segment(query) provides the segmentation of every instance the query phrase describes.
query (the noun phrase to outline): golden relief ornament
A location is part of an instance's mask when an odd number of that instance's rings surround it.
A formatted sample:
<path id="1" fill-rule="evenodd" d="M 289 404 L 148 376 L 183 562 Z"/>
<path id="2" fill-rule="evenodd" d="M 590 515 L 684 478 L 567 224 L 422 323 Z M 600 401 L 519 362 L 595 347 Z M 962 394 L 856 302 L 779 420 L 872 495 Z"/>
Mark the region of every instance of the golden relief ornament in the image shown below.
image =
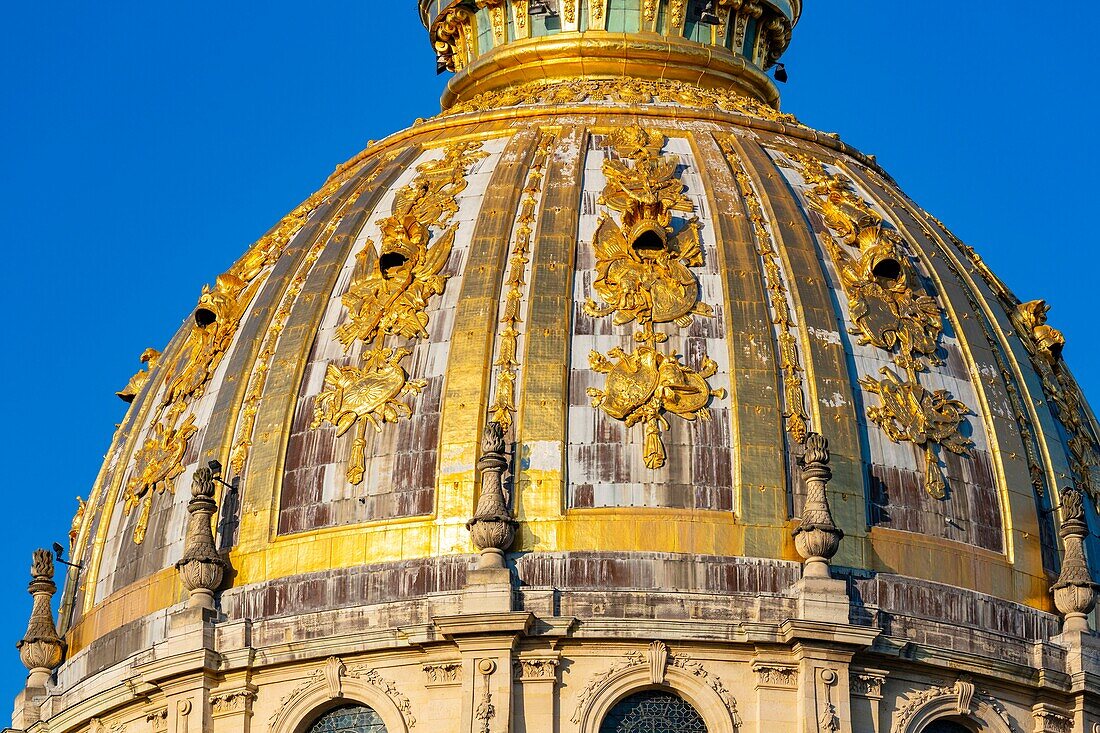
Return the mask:
<path id="1" fill-rule="evenodd" d="M 448 278 L 443 272 L 450 257 L 457 227 L 450 222 L 458 211 L 457 197 L 467 188 L 467 170 L 487 156 L 479 142 L 460 142 L 447 145 L 441 157 L 418 165 L 415 179 L 396 193 L 390 215 L 378 221 L 381 245 L 369 240 L 357 255 L 352 280 L 342 299 L 348 319 L 336 329 L 336 336 L 348 354 L 358 341 L 367 345 L 359 367 L 328 365 L 323 391 L 317 398 L 312 426 L 315 430 L 326 422 L 335 426 L 339 436 L 356 427 L 346 476 L 353 485 L 363 482 L 366 424 L 381 432 L 382 426 L 410 416 L 413 408 L 401 397 L 419 394 L 427 383 L 410 379 L 400 362 L 412 353 L 410 348 L 385 346 L 388 336 L 408 342 L 427 338 L 428 310 L 431 297 L 443 294 Z M 441 234 L 433 234 L 433 229 L 443 229 Z"/>
<path id="2" fill-rule="evenodd" d="M 448 10 L 439 18 L 435 27 L 433 45 L 438 57 L 448 71 L 457 72 L 465 68 L 472 58 L 472 16 L 464 9 L 455 7 Z"/>
<path id="3" fill-rule="evenodd" d="M 140 370 L 132 376 L 125 387 L 115 394 L 126 403 L 133 402 L 147 382 L 152 371 L 156 366 L 160 356 L 160 352 L 153 348 L 148 348 L 140 355 L 140 362 L 147 367 Z"/>
<path id="4" fill-rule="evenodd" d="M 633 337 L 640 344 L 632 354 L 616 348 L 607 355 L 593 350 L 588 357 L 592 370 L 607 375 L 604 389 L 588 388 L 593 406 L 630 427 L 644 425 L 644 463 L 651 470 L 664 466 L 667 458 L 662 434 L 671 427 L 665 415 L 674 414 L 686 420 L 710 419 L 709 404 L 713 397 L 724 397 L 724 390 L 712 390 L 706 380 L 717 372 L 717 364 L 704 354 L 698 372 L 682 364 L 676 355 L 660 353 L 656 345 L 668 341 L 668 335 L 655 329 L 655 324 L 673 323 L 680 328 L 688 327 L 695 316 L 713 317 L 713 308 L 699 301 L 699 284 L 690 269 L 703 264 L 698 221 L 693 217 L 677 228 L 672 226 L 672 212 L 691 214 L 694 209 L 677 174 L 679 159 L 661 153 L 665 140 L 663 134 L 636 126 L 617 130 L 607 140 L 618 158 L 609 156 L 602 167 L 607 183 L 599 202 L 621 215 L 618 223 L 608 213 L 602 216 L 592 244 L 597 260 L 593 289 L 605 303 L 588 298 L 583 309 L 592 317 L 611 317 L 616 326 L 635 323 L 641 328 Z"/>
<path id="5" fill-rule="evenodd" d="M 943 363 L 939 356 L 944 314 L 937 301 L 925 291 L 908 258 L 904 255 L 902 238 L 862 196 L 846 176 L 831 172 L 822 162 L 802 153 L 790 156 L 808 188 L 806 197 L 809 207 L 820 214 L 830 233 L 821 240 L 837 271 L 854 327 L 850 330 L 861 344 L 873 346 L 888 352 L 905 377 L 888 368 L 881 369 L 882 381 L 866 375 L 859 381 L 864 390 L 879 397 L 880 405 L 868 407 L 868 417 L 894 442 L 909 442 L 922 449 L 925 468 L 925 489 L 933 498 L 942 499 L 947 496 L 947 484 L 940 461 L 941 450 L 968 457 L 973 445 L 961 432 L 970 410 L 943 390 L 930 391 L 920 385 L 919 374 Z"/>

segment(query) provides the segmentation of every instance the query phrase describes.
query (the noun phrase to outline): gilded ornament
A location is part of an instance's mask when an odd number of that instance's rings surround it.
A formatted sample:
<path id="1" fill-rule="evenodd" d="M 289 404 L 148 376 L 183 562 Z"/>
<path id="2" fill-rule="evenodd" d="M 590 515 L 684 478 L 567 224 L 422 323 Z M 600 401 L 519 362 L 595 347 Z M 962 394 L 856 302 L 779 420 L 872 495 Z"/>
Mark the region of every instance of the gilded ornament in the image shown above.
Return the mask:
<path id="1" fill-rule="evenodd" d="M 123 514 L 127 516 L 136 508 L 141 507 L 134 527 L 133 539 L 136 544 L 142 544 L 147 529 L 153 494 L 170 490 L 173 482 L 184 470 L 183 460 L 190 438 L 198 431 L 194 414 L 189 414 L 180 425 L 156 422 L 134 457 L 132 472 L 126 486 L 124 494 Z"/>
<path id="2" fill-rule="evenodd" d="M 503 45 L 507 40 L 507 21 L 505 4 L 505 0 L 475 0 L 476 8 L 483 9 L 487 8 L 489 12 L 490 23 L 495 37 L 496 45 Z M 483 52 L 489 49 L 479 49 Z"/>
<path id="3" fill-rule="evenodd" d="M 503 426 L 505 432 L 511 427 L 516 409 L 516 386 L 519 364 L 518 353 L 522 312 L 527 285 L 527 273 L 537 210 L 544 186 L 546 164 L 557 138 L 551 133 L 542 137 L 532 161 L 524 189 L 505 283 L 508 289 L 499 322 L 505 326 L 499 334 L 497 355 L 493 365 L 499 369 L 496 377 L 494 399 L 489 409 L 493 420 Z"/>
<path id="4" fill-rule="evenodd" d="M 572 24 L 576 23 L 576 13 L 578 0 L 563 0 L 563 11 L 565 22 L 568 24 Z"/>
<path id="5" fill-rule="evenodd" d="M 440 16 L 435 27 L 433 45 L 438 56 L 448 71 L 457 72 L 465 68 L 471 60 L 472 54 L 471 42 L 472 32 L 471 15 L 459 6 L 448 10 Z"/>
<path id="6" fill-rule="evenodd" d="M 801 364 L 795 335 L 787 286 L 776 246 L 757 191 L 731 139 L 727 137 L 718 141 L 732 169 L 753 227 L 757 252 L 763 264 L 767 293 L 773 315 L 773 323 L 777 328 L 778 354 L 783 377 L 784 411 L 787 432 L 799 444 L 804 442 L 808 433 L 809 416 L 805 401 L 803 378 L 804 369 Z"/>
<path id="7" fill-rule="evenodd" d="M 155 368 L 160 356 L 160 352 L 152 348 L 148 348 L 141 354 L 140 362 L 147 367 L 140 370 L 132 376 L 125 387 L 115 394 L 126 403 L 132 403 L 147 382 L 151 372 Z"/>
<path id="8" fill-rule="evenodd" d="M 78 495 L 76 498 L 78 505 L 77 511 L 71 523 L 69 534 L 69 543 L 70 555 L 74 555 L 75 546 L 84 517 L 86 512 L 87 506 L 86 502 Z"/>
<path id="9" fill-rule="evenodd" d="M 392 423 L 412 415 L 412 407 L 400 397 L 419 394 L 427 382 L 410 379 L 400 362 L 413 352 L 409 348 L 384 346 L 387 336 L 412 341 L 427 337 L 429 299 L 443 293 L 448 277 L 442 273 L 450 257 L 457 225 L 449 226 L 458 209 L 457 197 L 467 186 L 466 173 L 473 164 L 487 156 L 479 142 L 458 142 L 445 147 L 442 157 L 418 165 L 415 179 L 396 193 L 390 215 L 377 222 L 381 236 L 380 246 L 369 240 L 358 254 L 351 284 L 342 299 L 349 318 L 335 332 L 347 352 L 359 340 L 369 345 L 362 357 L 362 367 L 329 364 L 322 393 L 317 397 L 312 429 L 318 429 L 325 420 L 337 427 L 338 437 L 356 426 L 347 473 L 348 482 L 358 486 L 365 474 L 365 430 L 368 423 L 378 432 L 384 423 Z M 434 235 L 432 229 L 445 229 L 440 235 Z"/>
<path id="10" fill-rule="evenodd" d="M 882 368 L 883 381 L 867 376 L 859 381 L 865 390 L 880 397 L 880 405 L 868 407 L 868 416 L 893 442 L 909 442 L 923 449 L 925 469 L 925 490 L 936 499 L 946 498 L 947 483 L 939 459 L 940 448 L 962 456 L 969 456 L 972 445 L 961 431 L 970 409 L 943 390 L 930 391 L 921 386 L 918 374 L 942 363 L 939 354 L 944 315 L 937 301 L 925 292 L 903 251 L 901 237 L 843 174 L 830 171 L 822 162 L 803 154 L 791 155 L 807 187 L 807 204 L 821 215 L 830 233 L 822 238 L 823 245 L 836 266 L 854 326 L 852 330 L 862 344 L 871 345 L 890 353 L 895 364 L 905 372 L 904 379 L 889 368 Z"/>
<path id="11" fill-rule="evenodd" d="M 1044 300 L 1035 300 L 1025 303 L 1020 303 L 1012 314 L 1012 320 L 1032 352 L 1043 356 L 1050 361 L 1055 361 L 1060 357 L 1065 344 L 1064 335 L 1046 322 L 1050 307 Z"/>
<path id="12" fill-rule="evenodd" d="M 593 317 L 611 317 L 616 326 L 635 323 L 642 329 L 633 336 L 641 345 L 631 354 L 616 347 L 606 356 L 595 350 L 588 355 L 591 369 L 608 376 L 604 389 L 588 388 L 592 405 L 629 427 L 644 425 L 644 462 L 651 470 L 665 466 L 666 454 L 662 434 L 671 427 L 665 415 L 671 413 L 689 421 L 710 418 L 708 406 L 712 397 L 724 397 L 724 390 L 712 390 L 706 380 L 717 372 L 717 364 L 704 354 L 698 372 L 680 363 L 679 357 L 660 353 L 655 346 L 668 340 L 668 335 L 655 330 L 655 324 L 673 323 L 681 329 L 690 325 L 694 316 L 713 317 L 711 306 L 699 302 L 699 284 L 689 268 L 704 264 L 697 220 L 693 218 L 677 230 L 672 225 L 672 212 L 691 214 L 694 209 L 677 174 L 679 163 L 677 156 L 661 154 L 665 141 L 663 134 L 636 126 L 616 130 L 608 140 L 616 155 L 604 161 L 603 171 L 607 182 L 599 203 L 620 214 L 619 223 L 605 213 L 601 218 L 593 242 L 597 263 L 593 289 L 605 303 L 587 299 L 583 310 Z"/>
<path id="13" fill-rule="evenodd" d="M 910 442 L 924 449 L 926 466 L 925 487 L 930 495 L 938 499 L 946 498 L 946 480 L 941 469 L 937 448 L 943 448 L 957 455 L 969 456 L 972 443 L 961 434 L 961 427 L 969 410 L 962 402 L 951 398 L 945 390 L 929 391 L 915 381 L 905 381 L 889 368 L 884 367 L 881 371 L 885 378 L 881 380 L 865 377 L 859 381 L 863 388 L 880 397 L 881 404 L 868 408 L 868 417 L 880 427 L 893 442 Z"/>

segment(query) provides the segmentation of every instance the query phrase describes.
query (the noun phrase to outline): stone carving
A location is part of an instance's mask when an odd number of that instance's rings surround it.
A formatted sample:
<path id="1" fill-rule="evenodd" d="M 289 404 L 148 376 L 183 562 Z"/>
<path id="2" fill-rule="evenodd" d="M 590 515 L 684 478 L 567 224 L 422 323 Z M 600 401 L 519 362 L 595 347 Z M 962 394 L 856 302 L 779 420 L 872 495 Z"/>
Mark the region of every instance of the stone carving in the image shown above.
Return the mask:
<path id="1" fill-rule="evenodd" d="M 515 679 L 524 681 L 537 680 L 555 680 L 558 663 L 557 659 L 543 658 L 521 658 L 514 663 Z"/>
<path id="2" fill-rule="evenodd" d="M 160 733 L 167 730 L 168 726 L 168 708 L 162 708 L 151 712 L 146 716 L 146 720 L 149 730 L 155 733 Z"/>
<path id="3" fill-rule="evenodd" d="M 669 663 L 669 649 L 662 641 L 655 641 L 650 644 L 647 657 L 650 669 L 650 680 L 652 684 L 659 685 L 664 683 L 666 670 Z"/>
<path id="4" fill-rule="evenodd" d="M 231 715 L 249 712 L 252 701 L 256 698 L 256 693 L 249 689 L 239 689 L 226 692 L 212 694 L 210 700 L 212 715 L 216 716 Z"/>
<path id="5" fill-rule="evenodd" d="M 1034 733 L 1072 733 L 1072 718 L 1043 704 L 1038 704 L 1033 711 L 1033 717 L 1035 722 Z"/>
<path id="6" fill-rule="evenodd" d="M 820 239 L 837 270 L 859 342 L 887 351 L 897 367 L 905 372 L 904 378 L 885 366 L 880 371 L 885 378 L 880 380 L 865 375 L 859 382 L 865 390 L 880 397 L 880 405 L 868 407 L 868 418 L 879 426 L 893 442 L 911 442 L 924 452 L 926 491 L 936 499 L 946 498 L 946 481 L 938 456 L 941 449 L 967 457 L 973 445 L 962 433 L 962 426 L 970 409 L 943 390 L 930 391 L 921 386 L 918 374 L 942 363 L 939 354 L 944 315 L 937 301 L 923 290 L 919 277 L 903 251 L 904 242 L 843 173 L 834 173 L 820 161 L 803 154 L 795 154 L 793 164 L 807 185 L 806 199 L 810 208 L 820 214 L 830 232 Z"/>
<path id="7" fill-rule="evenodd" d="M 57 632 L 51 604 L 55 591 L 53 558 L 49 550 L 39 549 L 34 551 L 31 570 L 32 579 L 27 588 L 33 599 L 31 614 L 25 634 L 17 644 L 21 661 L 28 670 L 27 688 L 44 687 L 54 669 L 64 660 L 65 644 Z"/>
<path id="8" fill-rule="evenodd" d="M 337 657 L 333 656 L 326 659 L 323 669 L 324 676 L 330 698 L 336 698 L 343 696 L 342 685 L 342 677 L 346 670 L 344 663 Z"/>
<path id="9" fill-rule="evenodd" d="M 785 687 L 793 687 L 797 685 L 798 677 L 798 669 L 792 666 L 773 664 L 754 664 L 753 669 L 758 678 L 758 684 L 762 686 Z"/>
<path id="10" fill-rule="evenodd" d="M 831 477 L 829 444 L 825 436 L 811 432 L 806 439 L 804 451 L 798 461 L 808 491 L 799 526 L 793 530 L 794 539 L 796 548 L 805 561 L 805 577 L 829 578 L 829 562 L 839 549 L 840 542 L 844 535 L 842 530 L 836 527 L 831 512 L 826 489 Z"/>
<path id="11" fill-rule="evenodd" d="M 483 659 L 478 662 L 478 672 L 482 675 L 483 683 L 483 692 L 474 715 L 479 724 L 480 733 L 490 733 L 492 721 L 495 717 L 496 711 L 492 701 L 492 696 L 490 686 L 490 677 L 497 667 L 493 660 Z"/>
<path id="12" fill-rule="evenodd" d="M 952 703 L 951 712 L 957 715 L 968 715 L 974 713 L 978 708 L 983 706 L 999 718 L 1008 730 L 1016 730 L 1009 719 L 1003 704 L 983 691 L 978 691 L 972 683 L 961 678 L 953 685 L 927 688 L 907 700 L 894 715 L 891 733 L 906 733 L 910 722 L 927 706 L 941 700 Z"/>
<path id="13" fill-rule="evenodd" d="M 1064 618 L 1063 631 L 1088 633 L 1089 628 L 1087 617 L 1096 606 L 1098 585 L 1093 579 L 1085 556 L 1084 541 L 1089 532 L 1084 513 L 1083 500 L 1080 490 L 1072 487 L 1065 487 L 1060 494 L 1060 503 L 1062 519 L 1059 534 L 1063 541 L 1064 552 L 1061 571 L 1056 583 L 1051 588 L 1057 608 Z"/>
<path id="14" fill-rule="evenodd" d="M 101 719 L 93 718 L 89 724 L 89 733 L 125 733 L 126 727 L 125 722 L 115 722 L 108 727 Z"/>
<path id="15" fill-rule="evenodd" d="M 217 504 L 214 499 L 216 475 L 210 467 L 201 467 L 193 474 L 192 497 L 188 504 L 189 517 L 183 557 L 175 564 L 182 582 L 190 595 L 188 605 L 192 608 L 214 609 L 214 592 L 221 585 L 228 564 L 221 556 L 216 547 L 212 530 L 211 519 L 217 511 Z"/>
<path id="16" fill-rule="evenodd" d="M 474 545 L 481 552 L 478 568 L 505 568 L 504 553 L 513 543 L 518 524 L 512 517 L 508 499 L 504 491 L 502 475 L 508 464 L 505 454 L 504 429 L 500 423 L 489 421 L 484 428 L 482 443 L 482 455 L 477 465 L 481 473 L 482 484 L 475 514 L 466 524 Z"/>
<path id="17" fill-rule="evenodd" d="M 459 680 L 459 673 L 462 667 L 461 663 L 457 662 L 447 662 L 448 663 L 425 664 L 422 668 L 427 678 L 427 684 L 432 685 L 438 685 L 457 684 Z"/>
<path id="18" fill-rule="evenodd" d="M 528 286 L 527 279 L 530 249 L 533 238 L 537 211 L 545 180 L 545 169 L 557 137 L 552 134 L 543 134 L 531 163 L 516 224 L 516 231 L 510 258 L 508 275 L 505 282 L 508 288 L 499 323 L 505 325 L 499 336 L 499 344 L 494 364 L 499 370 L 496 377 L 494 400 L 489 409 L 493 420 L 500 423 L 506 431 L 511 427 L 516 409 L 516 385 L 519 363 L 518 359 L 520 331 L 523 319 L 523 301 Z"/>
<path id="19" fill-rule="evenodd" d="M 348 482 L 358 486 L 364 478 L 366 424 L 380 432 L 384 423 L 392 423 L 411 415 L 412 407 L 398 398 L 408 394 L 419 394 L 426 382 L 411 379 L 399 363 L 413 352 L 409 348 L 385 346 L 386 336 L 412 341 L 427 338 L 429 300 L 443 293 L 448 277 L 443 272 L 451 254 L 457 226 L 449 224 L 458 210 L 457 196 L 467 188 L 466 173 L 478 161 L 487 156 L 479 142 L 458 142 L 446 147 L 441 158 L 419 164 L 414 180 L 396 193 L 390 215 L 377 222 L 382 240 L 377 249 L 370 239 L 358 254 L 351 284 L 342 298 L 348 318 L 335 332 L 347 352 L 359 340 L 366 344 L 361 367 L 329 365 L 323 391 L 317 398 L 312 430 L 329 421 L 341 436 L 356 427 L 347 473 Z M 433 236 L 432 228 L 444 229 L 438 236 Z"/>
<path id="20" fill-rule="evenodd" d="M 409 698 L 399 691 L 394 682 L 384 677 L 375 669 L 366 665 L 347 667 L 338 657 L 330 657 L 297 686 L 280 699 L 279 705 L 269 718 L 268 727 L 273 728 L 293 703 L 309 690 L 321 687 L 326 691 L 331 699 L 342 696 L 343 685 L 342 678 L 354 679 L 373 686 L 385 694 L 396 706 L 405 720 L 407 727 L 412 728 L 417 721 L 413 715 Z"/>
<path id="21" fill-rule="evenodd" d="M 377 688 L 387 695 L 398 709 L 403 717 L 408 728 L 415 727 L 416 719 L 412 713 L 412 707 L 409 698 L 398 690 L 394 682 L 384 677 L 376 670 L 365 665 L 359 665 L 346 670 L 346 677 L 359 680 Z"/>
<path id="22" fill-rule="evenodd" d="M 608 158 L 602 168 L 608 182 L 599 201 L 622 216 L 620 224 L 604 213 L 597 228 L 593 244 L 597 262 L 597 275 L 592 288 L 606 304 L 590 299 L 584 305 L 585 312 L 594 317 L 611 317 L 615 325 L 637 323 L 641 330 L 633 336 L 640 345 L 632 354 L 615 347 L 608 355 L 592 350 L 588 360 L 593 371 L 608 375 L 604 389 L 588 388 L 593 406 L 629 427 L 644 425 L 644 461 L 647 468 L 658 469 L 667 462 L 662 433 L 670 427 L 666 415 L 672 413 L 688 421 L 710 418 L 709 404 L 712 397 L 724 397 L 724 390 L 712 390 L 706 380 L 717 372 L 717 364 L 703 354 L 698 371 L 681 364 L 677 355 L 660 353 L 655 346 L 668 340 L 668 335 L 655 330 L 655 324 L 673 323 L 680 328 L 688 327 L 695 316 L 714 317 L 711 307 L 699 301 L 699 286 L 690 268 L 703 265 L 698 220 L 693 218 L 677 231 L 672 226 L 672 212 L 692 213 L 694 209 L 677 174 L 679 158 L 661 153 L 665 140 L 662 134 L 636 126 L 617 130 L 609 139 L 619 159 Z"/>
<path id="23" fill-rule="evenodd" d="M 656 641 L 649 646 L 645 654 L 638 651 L 630 651 L 620 660 L 604 671 L 589 679 L 578 695 L 578 702 L 570 721 L 579 726 L 583 712 L 594 698 L 612 677 L 625 670 L 635 667 L 649 666 L 651 681 L 654 676 L 654 670 L 660 667 L 660 679 L 663 681 L 669 667 L 674 667 L 700 680 L 708 686 L 718 695 L 729 714 L 735 728 L 740 728 L 742 724 L 735 698 L 719 677 L 710 673 L 702 663 L 682 655 L 672 655 L 662 641 Z"/>
<path id="24" fill-rule="evenodd" d="M 882 698 L 882 690 L 885 683 L 885 678 L 883 675 L 867 673 L 858 673 L 854 672 L 850 674 L 850 689 L 852 694 L 863 697 L 878 698 Z"/>
<path id="25" fill-rule="evenodd" d="M 140 370 L 132 376 L 125 387 L 116 393 L 119 398 L 131 404 L 146 384 L 151 373 L 156 366 L 160 356 L 160 352 L 153 348 L 148 348 L 140 355 L 140 362 L 147 367 Z"/>

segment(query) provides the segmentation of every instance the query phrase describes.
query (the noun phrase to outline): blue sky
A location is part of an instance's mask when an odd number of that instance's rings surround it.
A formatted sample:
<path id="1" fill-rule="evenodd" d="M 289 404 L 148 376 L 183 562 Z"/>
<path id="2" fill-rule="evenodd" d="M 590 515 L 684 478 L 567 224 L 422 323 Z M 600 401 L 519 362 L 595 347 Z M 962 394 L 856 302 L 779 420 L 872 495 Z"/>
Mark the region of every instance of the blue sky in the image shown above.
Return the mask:
<path id="1" fill-rule="evenodd" d="M 138 356 L 147 345 L 162 348 L 208 283 L 284 213 L 317 188 L 331 170 L 367 143 L 436 112 L 442 84 L 412 1 L 340 0 L 311 4 L 286 2 L 93 3 L 58 0 L 6 6 L 0 49 L 0 201 L 5 213 L 9 335 L 0 362 L 7 416 L 2 439 L 6 486 L 3 528 L 8 553 L 0 561 L 0 587 L 11 593 L 0 618 L 0 698 L 17 694 L 25 674 L 13 646 L 25 626 L 30 599 L 24 593 L 31 549 L 65 539 L 77 495 L 86 496 L 125 405 L 114 396 L 138 366 Z M 1097 267 L 1093 177 L 1099 162 L 1094 120 L 1100 99 L 1087 46 L 1098 31 L 1100 12 L 1092 3 L 1075 3 L 1058 17 L 1037 13 L 1035 2 L 926 2 L 805 0 L 806 11 L 786 60 L 792 81 L 783 89 L 785 110 L 877 157 L 908 193 L 974 247 L 1023 299 L 1046 298 L 1053 306 L 1052 321 L 1069 339 L 1065 354 L 1089 396 L 1100 396 L 1096 311 Z"/>

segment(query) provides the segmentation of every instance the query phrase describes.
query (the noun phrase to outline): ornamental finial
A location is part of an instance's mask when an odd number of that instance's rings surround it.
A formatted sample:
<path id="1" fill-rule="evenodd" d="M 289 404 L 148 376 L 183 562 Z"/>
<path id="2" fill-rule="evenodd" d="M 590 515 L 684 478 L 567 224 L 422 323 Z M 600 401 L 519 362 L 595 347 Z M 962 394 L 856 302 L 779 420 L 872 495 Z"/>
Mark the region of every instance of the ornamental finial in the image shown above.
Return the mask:
<path id="1" fill-rule="evenodd" d="M 34 551 L 31 570 L 32 579 L 27 589 L 33 598 L 32 610 L 26 633 L 17 645 L 21 660 L 29 671 L 27 687 L 43 687 L 54 669 L 63 661 L 65 644 L 57 632 L 51 604 L 55 591 L 53 558 L 49 550 L 39 549 Z"/>
<path id="2" fill-rule="evenodd" d="M 193 473 L 192 498 L 188 504 L 189 517 L 183 557 L 175 564 L 183 584 L 190 594 L 188 606 L 192 608 L 215 609 L 213 593 L 221 585 L 228 563 L 222 558 L 215 545 L 211 522 L 213 516 L 217 511 L 217 504 L 214 497 L 220 466 L 214 465 L 199 468 Z"/>
<path id="3" fill-rule="evenodd" d="M 475 546 L 481 553 L 478 568 L 504 568 L 504 553 L 513 543 L 518 523 L 513 519 L 503 485 L 503 473 L 508 464 L 504 452 L 505 448 L 503 427 L 497 421 L 490 421 L 485 426 L 482 437 L 482 455 L 477 465 L 481 473 L 481 489 L 475 513 L 466 525 Z"/>
<path id="4" fill-rule="evenodd" d="M 1060 504 L 1062 519 L 1059 534 L 1063 540 L 1064 552 L 1061 571 L 1058 580 L 1051 588 L 1057 609 L 1064 617 L 1063 630 L 1069 632 L 1085 632 L 1089 630 L 1087 616 L 1096 607 L 1098 585 L 1094 582 L 1089 569 L 1084 548 L 1084 538 L 1089 534 L 1084 514 L 1083 494 L 1078 488 L 1066 487 L 1060 491 Z"/>
<path id="5" fill-rule="evenodd" d="M 799 526 L 793 532 L 796 548 L 805 561 L 804 577 L 829 578 L 829 562 L 839 549 L 839 544 L 844 535 L 834 522 L 827 496 L 826 487 L 832 476 L 829 464 L 831 458 L 827 438 L 817 433 L 809 433 L 804 444 L 804 451 L 799 460 L 802 476 L 808 491 Z"/>

